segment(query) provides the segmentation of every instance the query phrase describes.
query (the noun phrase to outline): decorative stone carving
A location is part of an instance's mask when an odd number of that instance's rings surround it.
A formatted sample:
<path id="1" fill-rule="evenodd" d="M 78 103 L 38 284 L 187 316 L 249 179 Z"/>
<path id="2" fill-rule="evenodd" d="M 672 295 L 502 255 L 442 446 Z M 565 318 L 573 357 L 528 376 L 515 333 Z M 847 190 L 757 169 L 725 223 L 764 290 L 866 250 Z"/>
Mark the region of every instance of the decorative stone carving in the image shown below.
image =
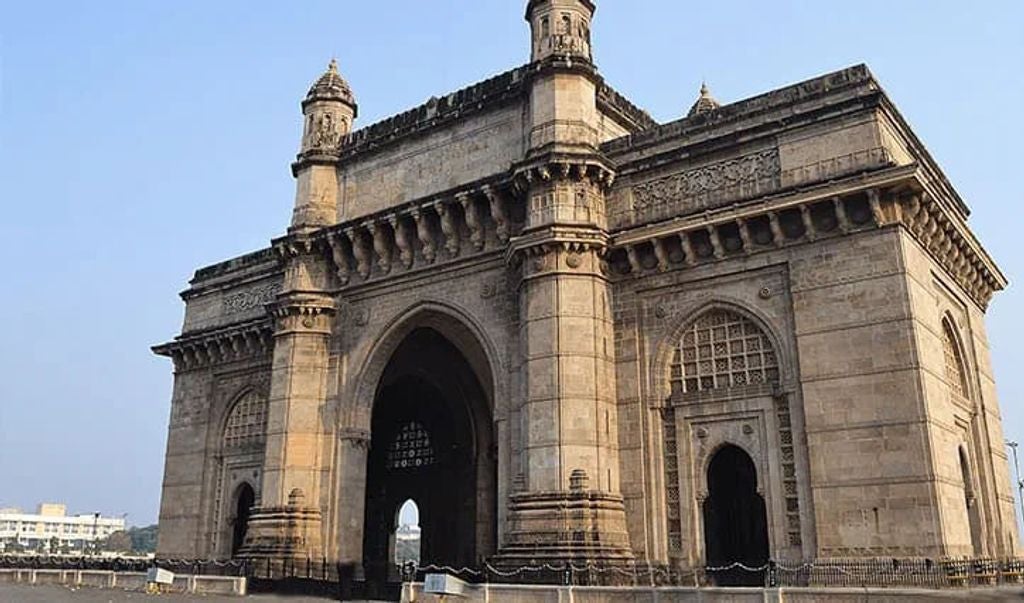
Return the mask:
<path id="1" fill-rule="evenodd" d="M 440 218 L 441 229 L 445 239 L 445 247 L 449 254 L 453 257 L 458 255 L 460 247 L 459 235 L 452 209 L 447 203 L 439 202 L 433 205 Z"/>
<path id="2" fill-rule="evenodd" d="M 634 209 L 641 213 L 658 206 L 671 206 L 674 214 L 689 213 L 712 206 L 714 202 L 713 193 L 725 190 L 742 188 L 746 185 L 757 185 L 757 189 L 766 191 L 780 186 L 781 165 L 777 149 L 770 149 L 731 160 L 694 169 L 638 185 L 633 187 Z"/>
<path id="3" fill-rule="evenodd" d="M 373 242 L 373 247 L 378 259 L 376 263 L 383 274 L 387 274 L 391 271 L 392 255 L 390 243 L 385 226 L 374 222 L 367 223 L 367 229 Z"/>
<path id="4" fill-rule="evenodd" d="M 470 243 L 476 251 L 482 250 L 485 242 L 483 228 L 475 203 L 470 195 L 464 193 L 457 195 L 456 199 L 463 208 L 466 224 L 470 231 Z"/>
<path id="5" fill-rule="evenodd" d="M 368 278 L 372 269 L 370 252 L 366 245 L 365 239 L 361 232 L 351 229 L 345 232 L 352 244 L 352 249 L 356 264 L 357 271 L 363 279 Z"/>
<path id="6" fill-rule="evenodd" d="M 312 146 L 315 149 L 324 149 L 333 150 L 338 144 L 340 138 L 339 129 L 334 114 L 330 113 L 325 113 L 320 115 L 313 135 Z"/>
<path id="7" fill-rule="evenodd" d="M 282 287 L 281 283 L 272 283 L 254 287 L 229 294 L 222 298 L 222 315 L 230 315 L 240 313 L 259 307 L 274 300 L 277 294 L 281 291 Z"/>
<path id="8" fill-rule="evenodd" d="M 395 243 L 399 251 L 399 259 L 406 270 L 412 266 L 414 259 L 414 253 L 407 229 L 404 221 L 396 216 L 390 217 L 390 222 L 395 239 Z"/>
<path id="9" fill-rule="evenodd" d="M 328 238 L 331 249 L 336 275 L 340 284 L 344 286 L 350 282 L 351 272 L 348 259 L 348 253 L 346 253 L 346 243 L 347 239 L 343 236 L 335 233 L 331 233 Z"/>
<path id="10" fill-rule="evenodd" d="M 490 299 L 496 296 L 500 291 L 502 284 L 499 280 L 489 280 L 484 282 L 481 288 L 480 295 L 480 299 Z"/>
<path id="11" fill-rule="evenodd" d="M 508 241 L 510 234 L 508 219 L 505 210 L 505 199 L 497 190 L 487 185 L 483 190 L 488 200 L 492 218 L 495 222 L 496 226 L 496 235 L 500 243 L 504 243 Z"/>
<path id="12" fill-rule="evenodd" d="M 412 214 L 414 218 L 417 230 L 417 235 L 421 245 L 421 251 L 426 262 L 433 263 L 436 257 L 436 251 L 433 234 L 431 230 L 429 221 L 425 213 L 418 208 L 413 210 Z"/>
<path id="13" fill-rule="evenodd" d="M 582 259 L 581 255 L 577 252 L 570 252 L 566 254 L 566 264 L 569 268 L 574 269 L 579 268 L 582 263 Z"/>

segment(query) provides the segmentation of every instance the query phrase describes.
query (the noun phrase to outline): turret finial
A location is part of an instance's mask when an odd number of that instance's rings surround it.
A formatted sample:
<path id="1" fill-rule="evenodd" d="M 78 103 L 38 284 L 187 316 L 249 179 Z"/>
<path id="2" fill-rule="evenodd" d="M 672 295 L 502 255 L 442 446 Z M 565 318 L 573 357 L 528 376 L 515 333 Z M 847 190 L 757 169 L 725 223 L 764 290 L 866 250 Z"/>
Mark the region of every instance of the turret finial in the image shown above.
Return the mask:
<path id="1" fill-rule="evenodd" d="M 706 81 L 702 81 L 699 96 L 697 100 L 690 109 L 687 116 L 690 117 L 717 109 L 721 106 L 716 99 L 712 96 L 708 87 Z"/>

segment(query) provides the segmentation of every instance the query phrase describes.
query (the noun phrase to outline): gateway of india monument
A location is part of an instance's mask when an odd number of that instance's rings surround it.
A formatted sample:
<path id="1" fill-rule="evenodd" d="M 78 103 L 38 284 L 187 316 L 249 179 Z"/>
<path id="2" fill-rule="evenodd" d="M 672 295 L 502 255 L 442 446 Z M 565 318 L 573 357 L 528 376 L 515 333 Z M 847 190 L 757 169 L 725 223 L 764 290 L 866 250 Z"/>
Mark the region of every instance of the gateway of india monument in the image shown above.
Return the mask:
<path id="1" fill-rule="evenodd" d="M 302 100 L 301 148 L 291 168 L 297 183 L 291 223 L 267 248 L 197 270 L 183 296 L 186 308 L 182 334 L 154 350 L 173 359 L 174 381 L 160 515 L 159 556 L 180 558 L 319 559 L 352 565 L 369 577 L 391 571 L 399 507 L 411 498 L 419 510 L 424 565 L 519 567 L 530 563 L 657 564 L 686 568 L 732 563 L 860 557 L 1012 556 L 1019 548 L 1014 502 L 984 321 L 987 305 L 1007 281 L 967 225 L 969 209 L 865 65 L 855 66 L 723 106 L 704 87 L 685 116 L 661 125 L 606 83 L 592 58 L 592 0 L 530 0 L 526 7 L 531 46 L 529 63 L 358 130 L 356 95 L 333 61 Z"/>

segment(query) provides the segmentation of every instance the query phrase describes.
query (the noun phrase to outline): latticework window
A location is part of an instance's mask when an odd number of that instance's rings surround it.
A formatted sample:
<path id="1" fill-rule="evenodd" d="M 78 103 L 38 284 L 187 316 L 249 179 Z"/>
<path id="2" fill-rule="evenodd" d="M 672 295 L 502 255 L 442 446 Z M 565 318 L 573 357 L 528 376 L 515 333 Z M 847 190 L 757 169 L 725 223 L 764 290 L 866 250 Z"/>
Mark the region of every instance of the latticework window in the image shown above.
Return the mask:
<path id="1" fill-rule="evenodd" d="M 675 351 L 671 371 L 672 390 L 687 393 L 733 387 L 774 383 L 779 381 L 779 368 L 777 356 L 767 335 L 751 320 L 737 313 L 722 309 L 714 309 L 700 316 L 684 333 Z"/>
<path id="2" fill-rule="evenodd" d="M 946 380 L 951 392 L 962 398 L 967 398 L 968 390 L 966 382 L 966 373 L 963 360 L 953 328 L 948 319 L 943 319 L 943 348 L 945 360 L 945 370 Z"/>
<path id="3" fill-rule="evenodd" d="M 386 464 L 389 469 L 404 469 L 425 467 L 433 464 L 435 459 L 429 435 L 422 425 L 416 422 L 409 422 L 403 426 L 389 447 L 386 458 Z"/>
<path id="4" fill-rule="evenodd" d="M 254 392 L 248 392 L 236 402 L 229 415 L 225 426 L 223 440 L 226 449 L 241 448 L 262 444 L 265 438 L 267 405 L 266 401 Z"/>

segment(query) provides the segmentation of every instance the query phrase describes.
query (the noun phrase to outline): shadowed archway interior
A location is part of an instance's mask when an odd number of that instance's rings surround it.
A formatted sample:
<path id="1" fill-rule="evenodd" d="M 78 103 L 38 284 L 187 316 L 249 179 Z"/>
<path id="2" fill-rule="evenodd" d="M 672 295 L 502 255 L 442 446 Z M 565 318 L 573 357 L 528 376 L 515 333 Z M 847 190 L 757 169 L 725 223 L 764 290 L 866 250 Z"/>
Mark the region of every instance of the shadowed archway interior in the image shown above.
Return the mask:
<path id="1" fill-rule="evenodd" d="M 421 564 L 447 565 L 456 567 L 471 566 L 494 551 L 496 528 L 495 463 L 488 396 L 463 353 L 439 332 L 430 328 L 418 328 L 409 333 L 393 354 L 381 378 L 375 398 L 371 423 L 371 445 L 368 459 L 363 557 L 367 580 L 384 581 L 397 578 L 393 561 L 397 512 L 406 500 L 415 500 L 419 511 Z"/>
<path id="2" fill-rule="evenodd" d="M 729 568 L 710 572 L 717 585 L 748 585 L 755 586 L 763 584 L 764 572 L 750 570 L 734 565 L 738 563 L 749 568 L 760 568 L 768 562 L 769 548 L 765 502 L 757 490 L 757 478 L 755 465 L 748 454 L 736 446 L 728 445 L 716 452 L 708 467 L 708 496 L 703 505 L 707 566 L 713 568 Z"/>
<path id="3" fill-rule="evenodd" d="M 231 552 L 233 558 L 244 542 L 252 507 L 255 503 L 255 494 L 252 487 L 248 483 L 244 483 L 239 488 L 236 495 L 236 501 L 234 517 L 234 522 L 232 528 L 232 545 Z"/>

